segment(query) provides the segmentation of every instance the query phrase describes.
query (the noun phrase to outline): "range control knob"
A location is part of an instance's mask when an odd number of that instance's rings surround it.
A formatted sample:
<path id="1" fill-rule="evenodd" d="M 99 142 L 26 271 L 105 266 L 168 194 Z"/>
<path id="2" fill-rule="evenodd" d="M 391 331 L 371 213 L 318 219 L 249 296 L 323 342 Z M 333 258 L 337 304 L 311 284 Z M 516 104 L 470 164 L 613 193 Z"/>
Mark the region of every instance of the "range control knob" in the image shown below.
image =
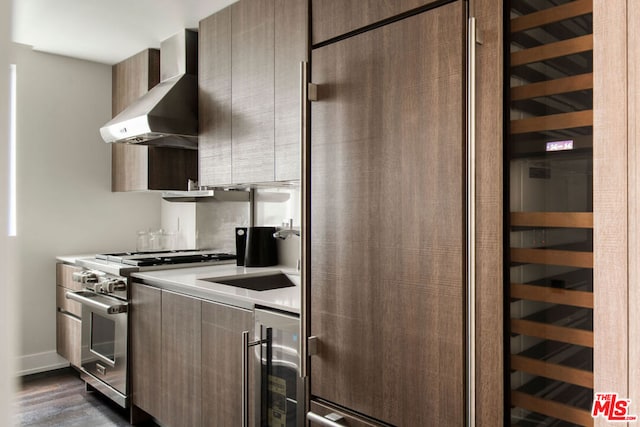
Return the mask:
<path id="1" fill-rule="evenodd" d="M 103 292 L 111 293 L 121 291 L 125 291 L 126 289 L 126 284 L 124 280 L 118 279 L 111 279 L 102 284 L 102 288 Z"/>
<path id="2" fill-rule="evenodd" d="M 93 272 L 87 271 L 84 271 L 80 272 L 74 272 L 72 276 L 72 280 L 79 283 L 86 284 L 90 284 L 97 283 L 98 279 L 97 275 Z"/>

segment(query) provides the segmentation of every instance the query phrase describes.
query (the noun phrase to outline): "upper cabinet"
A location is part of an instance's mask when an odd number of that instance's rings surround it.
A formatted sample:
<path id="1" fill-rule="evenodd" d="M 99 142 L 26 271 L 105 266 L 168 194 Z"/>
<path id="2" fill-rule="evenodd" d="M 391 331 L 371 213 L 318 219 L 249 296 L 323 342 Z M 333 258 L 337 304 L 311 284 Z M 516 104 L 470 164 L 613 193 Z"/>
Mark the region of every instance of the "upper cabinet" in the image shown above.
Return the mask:
<path id="1" fill-rule="evenodd" d="M 197 179 L 197 151 L 162 147 L 150 147 L 117 143 L 112 145 L 112 192 L 130 191 L 187 189 L 187 179 Z M 147 49 L 113 66 L 112 73 L 112 115 L 115 116 L 157 84 L 160 80 L 160 54 L 158 49 Z"/>
<path id="2" fill-rule="evenodd" d="M 407 12 L 436 2 L 436 0 L 397 0 L 391 1 L 369 0 L 311 0 L 312 6 L 313 25 L 312 44 L 315 45 L 391 18 L 395 18 Z"/>
<path id="3" fill-rule="evenodd" d="M 241 0 L 231 6 L 231 40 L 232 122 L 232 178 L 235 183 L 274 181 L 275 159 L 274 92 L 274 0 Z"/>
<path id="4" fill-rule="evenodd" d="M 225 185 L 300 180 L 300 141 L 301 125 L 300 102 L 300 63 L 308 59 L 308 6 L 305 0 L 242 0 L 201 21 L 199 35 L 199 118 L 200 122 L 199 153 L 200 185 Z"/>

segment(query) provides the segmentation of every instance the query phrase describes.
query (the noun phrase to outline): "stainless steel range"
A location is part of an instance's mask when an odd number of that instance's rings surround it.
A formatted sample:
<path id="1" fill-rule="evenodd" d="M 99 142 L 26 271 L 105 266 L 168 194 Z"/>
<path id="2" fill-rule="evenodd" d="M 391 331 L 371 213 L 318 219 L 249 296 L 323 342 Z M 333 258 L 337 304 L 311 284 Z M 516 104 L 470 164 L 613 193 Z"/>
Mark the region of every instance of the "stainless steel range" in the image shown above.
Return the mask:
<path id="1" fill-rule="evenodd" d="M 82 355 L 81 374 L 87 385 L 105 395 L 124 408 L 129 407 L 129 375 L 128 371 L 129 333 L 130 324 L 128 315 L 130 299 L 129 286 L 129 276 L 133 272 L 218 264 L 235 263 L 235 255 L 212 251 L 185 250 L 179 251 L 145 252 L 124 252 L 97 255 L 93 258 L 82 258 L 77 260 L 77 264 L 84 267 L 83 271 L 74 273 L 73 280 L 83 284 L 84 291 L 66 292 L 66 297 L 82 303 Z"/>

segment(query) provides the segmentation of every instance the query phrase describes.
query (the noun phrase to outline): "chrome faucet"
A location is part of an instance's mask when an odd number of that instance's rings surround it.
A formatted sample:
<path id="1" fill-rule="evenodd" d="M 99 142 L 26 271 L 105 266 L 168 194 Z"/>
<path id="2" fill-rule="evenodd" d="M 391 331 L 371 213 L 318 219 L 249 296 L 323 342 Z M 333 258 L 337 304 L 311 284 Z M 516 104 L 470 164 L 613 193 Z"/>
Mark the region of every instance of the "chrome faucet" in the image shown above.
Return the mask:
<path id="1" fill-rule="evenodd" d="M 293 227 L 293 219 L 289 219 L 289 223 L 288 224 L 284 223 L 282 224 L 288 226 L 288 228 L 285 228 L 281 230 L 276 231 L 273 235 L 274 238 L 276 238 L 284 240 L 288 238 L 290 236 L 294 235 L 299 237 L 300 235 L 300 231 L 298 230 L 294 230 Z"/>

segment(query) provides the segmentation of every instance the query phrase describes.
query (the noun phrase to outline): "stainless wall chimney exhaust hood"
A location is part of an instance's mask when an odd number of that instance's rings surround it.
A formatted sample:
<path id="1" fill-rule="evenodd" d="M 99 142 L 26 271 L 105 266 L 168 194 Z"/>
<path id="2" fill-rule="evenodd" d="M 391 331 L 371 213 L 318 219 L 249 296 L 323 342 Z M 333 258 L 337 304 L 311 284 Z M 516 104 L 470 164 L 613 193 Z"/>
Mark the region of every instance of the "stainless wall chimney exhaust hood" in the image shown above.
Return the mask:
<path id="1" fill-rule="evenodd" d="M 197 149 L 198 121 L 197 53 L 197 31 L 184 30 L 161 43 L 160 60 L 161 82 L 107 123 L 100 130 L 101 135 L 106 143 L 125 143 L 182 148 Z"/>

